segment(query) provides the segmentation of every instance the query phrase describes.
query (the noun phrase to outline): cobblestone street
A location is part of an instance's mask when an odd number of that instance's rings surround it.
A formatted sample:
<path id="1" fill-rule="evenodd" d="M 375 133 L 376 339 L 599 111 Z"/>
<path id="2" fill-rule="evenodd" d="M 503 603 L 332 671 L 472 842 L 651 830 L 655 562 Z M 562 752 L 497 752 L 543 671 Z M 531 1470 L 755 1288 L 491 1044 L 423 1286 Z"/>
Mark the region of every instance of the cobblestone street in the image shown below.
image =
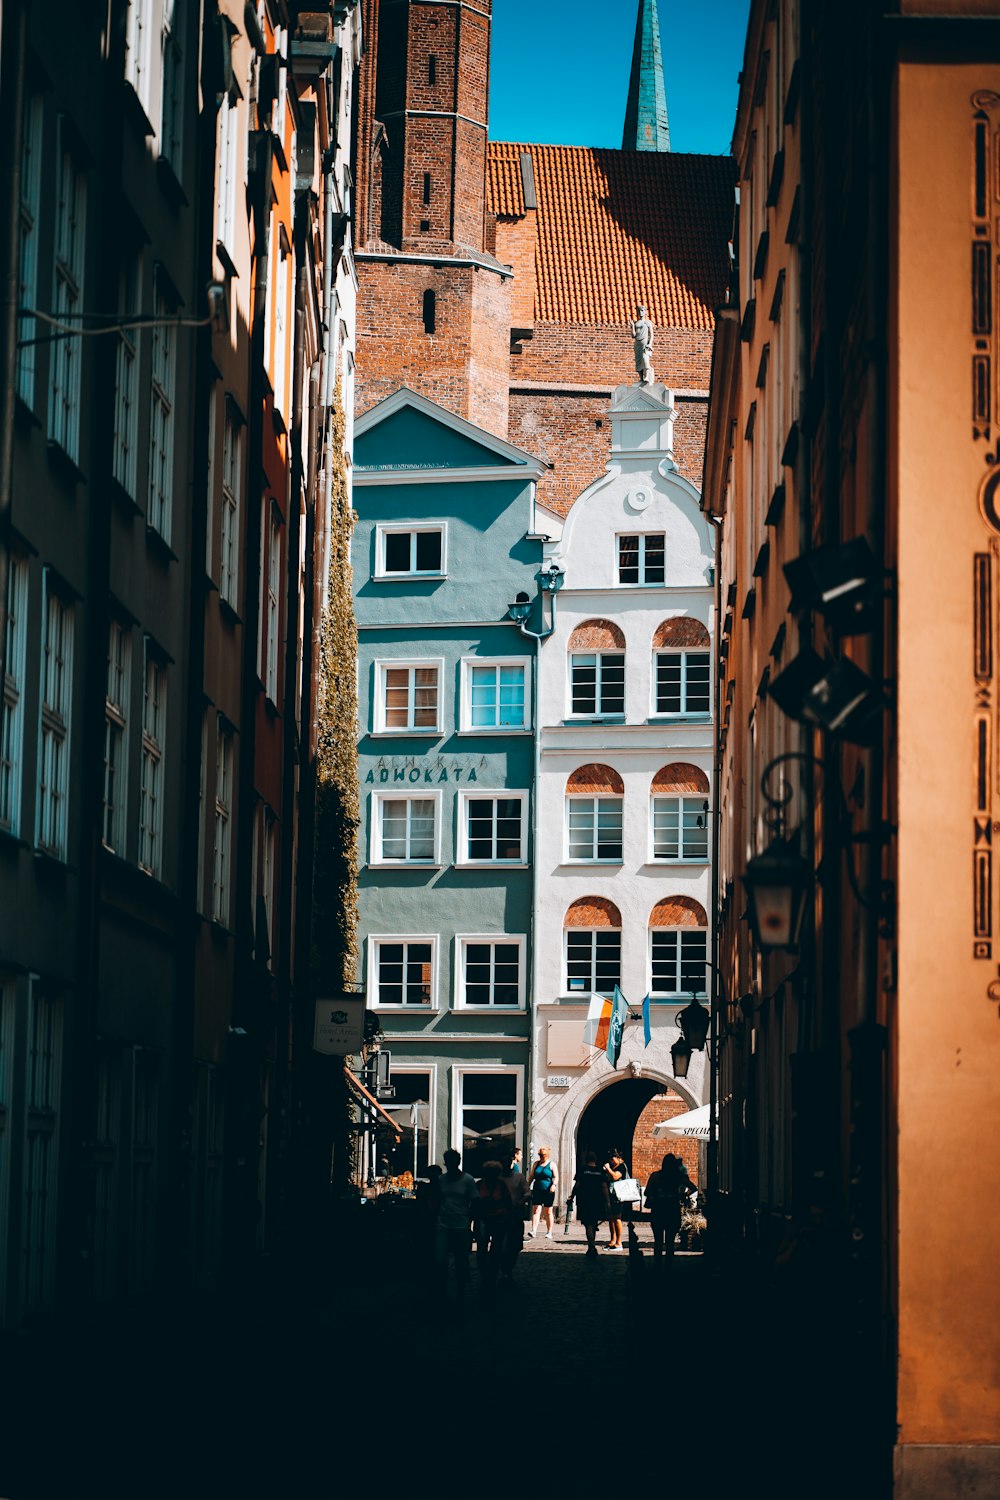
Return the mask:
<path id="1" fill-rule="evenodd" d="M 780 1329 L 762 1309 L 748 1313 L 738 1286 L 711 1274 L 702 1255 L 678 1255 L 670 1268 L 653 1262 L 648 1228 L 641 1229 L 642 1258 L 608 1252 L 586 1259 L 582 1230 L 558 1225 L 553 1240 L 528 1240 L 511 1283 L 500 1283 L 494 1300 L 483 1300 L 475 1267 L 462 1315 L 450 1295 L 446 1311 L 413 1266 L 344 1260 L 327 1279 L 300 1279 L 281 1296 L 248 1298 L 210 1316 L 122 1330 L 117 1340 L 81 1338 L 56 1352 L 26 1341 L 5 1358 L 0 1384 L 5 1433 L 0 1445 L 0 1493 L 12 1500 L 76 1500 L 80 1497 L 273 1496 L 310 1500 L 344 1494 L 346 1472 L 366 1471 L 376 1493 L 489 1497 L 536 1490 L 548 1497 L 603 1496 L 621 1489 L 727 1497 L 762 1487 L 776 1500 L 841 1494 L 840 1465 L 849 1470 L 851 1497 L 880 1492 L 852 1441 L 832 1441 L 851 1428 L 836 1406 L 853 1398 L 815 1354 L 798 1366 L 794 1349 L 806 1349 L 807 1331 Z M 36 1393 L 43 1384 L 47 1394 L 41 1426 Z M 276 1387 L 264 1384 L 267 1370 L 284 1372 Z"/>

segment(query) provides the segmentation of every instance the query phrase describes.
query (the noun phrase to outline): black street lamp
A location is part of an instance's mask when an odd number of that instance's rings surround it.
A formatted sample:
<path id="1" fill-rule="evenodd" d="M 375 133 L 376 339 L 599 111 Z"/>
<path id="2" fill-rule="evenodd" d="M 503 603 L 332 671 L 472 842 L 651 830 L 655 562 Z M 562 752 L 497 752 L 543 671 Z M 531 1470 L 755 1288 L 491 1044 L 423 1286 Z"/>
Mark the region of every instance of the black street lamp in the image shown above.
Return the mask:
<path id="1" fill-rule="evenodd" d="M 812 875 L 809 865 L 799 850 L 798 833 L 788 838 L 778 836 L 762 853 L 751 858 L 742 877 L 748 899 L 748 914 L 754 936 L 761 951 L 785 950 L 793 952 L 797 950 L 798 937 Z"/>
<path id="2" fill-rule="evenodd" d="M 527 593 L 520 591 L 508 607 L 508 614 L 523 634 L 540 641 L 551 635 L 555 627 L 555 596 L 561 588 L 565 580 L 565 572 L 553 560 L 546 569 L 541 569 L 534 576 L 539 598 L 542 602 L 547 594 L 551 601 L 551 622 L 547 629 L 544 625 L 544 602 L 542 606 L 542 630 L 534 631 L 527 627 L 527 621 L 532 609 L 532 601 Z"/>

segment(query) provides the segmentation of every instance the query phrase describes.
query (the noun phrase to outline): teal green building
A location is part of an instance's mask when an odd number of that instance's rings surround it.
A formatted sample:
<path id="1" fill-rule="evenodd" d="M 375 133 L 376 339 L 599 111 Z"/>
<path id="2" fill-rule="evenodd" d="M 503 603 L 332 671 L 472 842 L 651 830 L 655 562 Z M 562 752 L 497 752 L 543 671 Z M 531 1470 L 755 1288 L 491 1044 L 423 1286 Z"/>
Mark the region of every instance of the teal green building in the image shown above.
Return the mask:
<path id="1" fill-rule="evenodd" d="M 470 1170 L 524 1142 L 529 1080 L 535 680 L 533 645 L 508 616 L 508 607 L 520 592 L 534 598 L 542 547 L 534 527 L 534 490 L 542 465 L 531 456 L 404 387 L 359 418 L 355 429 L 353 574 L 358 634 L 359 767 L 362 823 L 359 854 L 359 978 L 383 1029 L 395 1096 L 386 1106 L 402 1126 L 402 1141 L 390 1160 L 395 1173 L 424 1168 L 453 1144 Z"/>

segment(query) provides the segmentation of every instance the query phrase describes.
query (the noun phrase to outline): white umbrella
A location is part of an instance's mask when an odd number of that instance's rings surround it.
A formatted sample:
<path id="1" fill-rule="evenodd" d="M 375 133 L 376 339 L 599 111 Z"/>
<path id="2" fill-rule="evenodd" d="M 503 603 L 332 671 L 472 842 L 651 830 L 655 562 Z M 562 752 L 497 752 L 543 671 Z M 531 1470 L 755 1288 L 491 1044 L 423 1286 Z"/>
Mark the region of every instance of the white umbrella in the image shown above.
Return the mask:
<path id="1" fill-rule="evenodd" d="M 708 1103 L 699 1107 L 674 1116 L 653 1126 L 653 1137 L 676 1136 L 692 1137 L 708 1141 L 710 1133 L 710 1107 Z"/>

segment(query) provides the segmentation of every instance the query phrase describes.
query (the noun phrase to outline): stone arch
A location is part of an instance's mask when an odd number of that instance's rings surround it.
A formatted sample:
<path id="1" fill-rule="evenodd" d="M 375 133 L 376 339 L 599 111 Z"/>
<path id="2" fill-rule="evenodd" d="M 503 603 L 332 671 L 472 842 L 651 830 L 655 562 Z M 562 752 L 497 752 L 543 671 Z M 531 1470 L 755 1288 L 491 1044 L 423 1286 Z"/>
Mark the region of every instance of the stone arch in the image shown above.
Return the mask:
<path id="1" fill-rule="evenodd" d="M 650 912 L 649 927 L 708 927 L 707 914 L 703 906 L 693 898 L 682 895 L 675 895 L 660 899 Z"/>
<path id="2" fill-rule="evenodd" d="M 575 769 L 568 777 L 565 790 L 567 795 L 624 795 L 624 779 L 614 768 L 598 763 L 589 763 Z"/>
<path id="3" fill-rule="evenodd" d="M 679 616 L 663 621 L 657 628 L 653 637 L 653 648 L 688 649 L 700 649 L 709 648 L 711 643 L 709 632 L 703 623 L 691 617 Z"/>
<path id="4" fill-rule="evenodd" d="M 606 898 L 594 896 L 587 896 L 573 901 L 566 911 L 564 918 L 564 928 L 597 928 L 622 929 L 622 920 L 620 910 L 614 903 Z"/>
<path id="5" fill-rule="evenodd" d="M 710 782 L 704 771 L 691 763 L 681 762 L 674 762 L 660 768 L 654 775 L 651 785 L 651 793 L 682 795 L 710 794 Z"/>
<path id="6" fill-rule="evenodd" d="M 564 1175 L 574 1169 L 576 1158 L 576 1142 L 580 1120 L 585 1110 L 601 1092 L 621 1081 L 621 1074 L 613 1070 L 595 1077 L 586 1077 L 580 1080 L 582 1087 L 574 1090 L 568 1099 L 558 1132 L 558 1161 L 560 1173 Z M 643 1076 L 661 1084 L 681 1096 L 692 1110 L 702 1102 L 694 1093 L 686 1081 L 678 1080 L 665 1070 L 650 1065 L 643 1060 Z"/>
<path id="7" fill-rule="evenodd" d="M 602 650 L 613 649 L 624 650 L 626 645 L 625 634 L 615 622 L 602 618 L 596 618 L 583 622 L 574 628 L 569 638 L 568 650 Z"/>

